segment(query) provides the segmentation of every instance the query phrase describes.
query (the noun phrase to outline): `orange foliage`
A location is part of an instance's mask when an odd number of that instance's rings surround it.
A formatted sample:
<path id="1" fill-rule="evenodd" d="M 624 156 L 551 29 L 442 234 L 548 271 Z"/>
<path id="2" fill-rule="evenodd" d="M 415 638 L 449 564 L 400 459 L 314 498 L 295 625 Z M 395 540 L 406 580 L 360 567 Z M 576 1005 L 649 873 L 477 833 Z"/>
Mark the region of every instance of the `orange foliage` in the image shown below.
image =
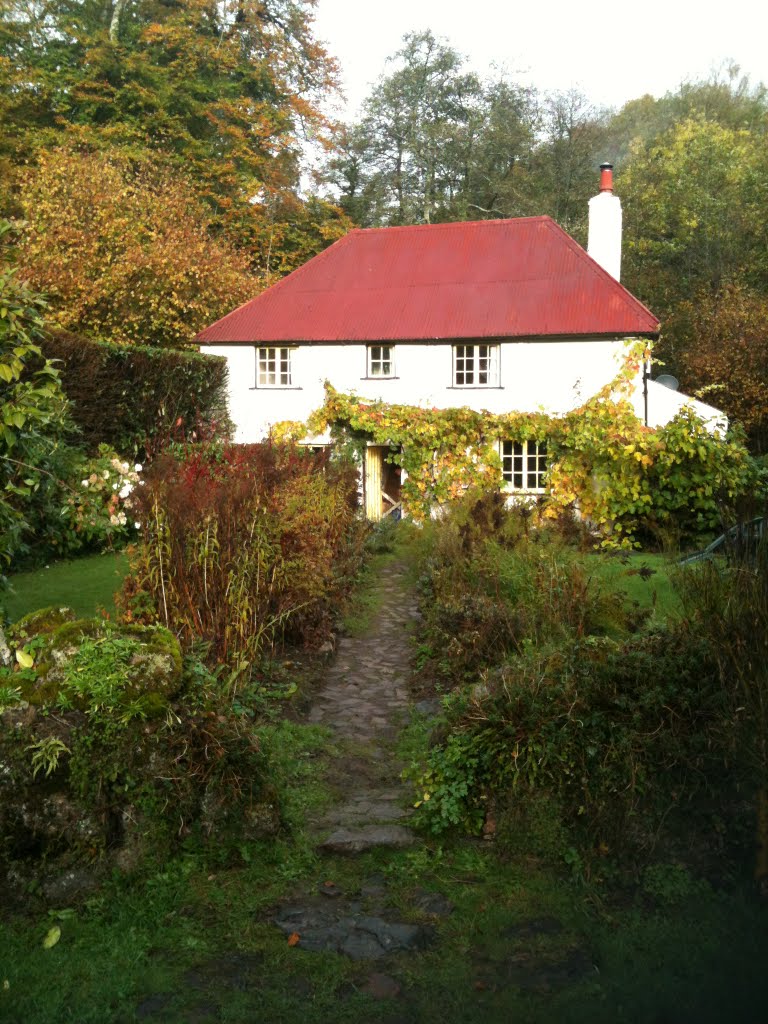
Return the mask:
<path id="1" fill-rule="evenodd" d="M 681 373 L 685 375 L 686 386 L 693 388 L 743 424 L 757 449 L 765 452 L 768 439 L 768 298 L 739 285 L 732 285 L 715 294 L 704 292 L 691 301 L 681 304 L 675 315 L 675 326 L 682 329 L 688 340 L 681 358 Z"/>
<path id="2" fill-rule="evenodd" d="M 20 250 L 22 273 L 36 288 L 49 294 L 62 327 L 114 341 L 172 345 L 188 343 L 197 331 L 259 291 L 259 282 L 250 271 L 248 258 L 223 239 L 210 237 L 210 215 L 187 180 L 150 158 L 133 159 L 120 149 L 109 154 L 60 149 L 41 155 L 38 169 L 27 181 L 20 195 L 26 223 Z"/>

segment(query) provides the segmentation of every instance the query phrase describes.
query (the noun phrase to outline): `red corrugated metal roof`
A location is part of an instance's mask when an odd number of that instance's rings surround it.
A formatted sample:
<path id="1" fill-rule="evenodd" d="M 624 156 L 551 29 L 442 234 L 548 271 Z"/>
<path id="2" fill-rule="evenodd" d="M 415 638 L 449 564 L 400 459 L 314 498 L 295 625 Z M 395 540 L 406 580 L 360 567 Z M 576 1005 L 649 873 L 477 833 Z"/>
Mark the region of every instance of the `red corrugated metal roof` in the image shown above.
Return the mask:
<path id="1" fill-rule="evenodd" d="M 660 324 L 648 309 L 598 265 L 564 230 L 548 217 L 354 230 L 290 275 L 197 335 L 200 343 L 408 340 L 593 335 L 656 335 Z"/>

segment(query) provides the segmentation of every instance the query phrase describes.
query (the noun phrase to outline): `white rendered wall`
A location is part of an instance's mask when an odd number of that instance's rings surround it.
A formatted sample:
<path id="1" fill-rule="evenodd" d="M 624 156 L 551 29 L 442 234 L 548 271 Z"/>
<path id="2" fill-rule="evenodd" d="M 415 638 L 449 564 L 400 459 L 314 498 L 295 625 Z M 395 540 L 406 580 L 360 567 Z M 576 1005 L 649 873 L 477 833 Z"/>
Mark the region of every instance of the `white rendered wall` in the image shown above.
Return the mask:
<path id="1" fill-rule="evenodd" d="M 624 341 L 559 341 L 503 342 L 500 346 L 500 387 L 454 388 L 452 346 L 448 343 L 405 343 L 395 346 L 395 379 L 366 378 L 366 344 L 323 345 L 296 345 L 292 357 L 293 388 L 256 388 L 256 351 L 253 345 L 203 346 L 201 352 L 227 357 L 229 368 L 229 412 L 237 428 L 235 440 L 248 444 L 266 437 L 272 424 L 286 420 L 305 421 L 310 413 L 323 405 L 326 379 L 339 391 L 389 403 L 444 408 L 460 406 L 497 413 L 513 411 L 563 413 L 581 404 L 617 375 L 625 349 Z"/>
<path id="2" fill-rule="evenodd" d="M 670 389 L 655 381 L 649 379 L 647 383 L 648 393 L 648 426 L 654 428 L 664 425 L 674 418 L 685 407 L 690 407 L 693 411 L 704 423 L 710 433 L 725 432 L 728 425 L 728 419 L 722 411 L 687 395 Z M 633 405 L 637 416 L 642 420 L 645 414 L 645 403 L 641 379 L 633 395 Z"/>

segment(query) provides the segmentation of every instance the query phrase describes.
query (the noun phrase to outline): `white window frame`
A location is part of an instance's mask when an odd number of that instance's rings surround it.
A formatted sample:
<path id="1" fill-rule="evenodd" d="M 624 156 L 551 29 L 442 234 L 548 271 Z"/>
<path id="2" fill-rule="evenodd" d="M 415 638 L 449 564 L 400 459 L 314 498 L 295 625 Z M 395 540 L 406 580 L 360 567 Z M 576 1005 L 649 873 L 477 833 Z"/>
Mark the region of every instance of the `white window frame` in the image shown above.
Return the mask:
<path id="1" fill-rule="evenodd" d="M 292 366 L 294 349 L 288 346 L 257 346 L 256 353 L 256 388 L 294 388 Z"/>
<path id="2" fill-rule="evenodd" d="M 367 377 L 381 379 L 394 378 L 396 374 L 395 365 L 395 345 L 383 344 L 372 344 L 367 346 Z M 389 372 L 383 372 L 387 363 L 389 367 Z"/>
<path id="3" fill-rule="evenodd" d="M 500 348 L 499 344 L 482 343 L 458 344 L 453 346 L 453 388 L 496 388 L 500 386 Z"/>
<path id="4" fill-rule="evenodd" d="M 506 491 L 514 493 L 538 494 L 546 492 L 545 477 L 548 467 L 548 454 L 545 440 L 535 440 L 521 441 L 507 440 L 500 443 L 500 454 L 502 462 L 502 476 Z"/>

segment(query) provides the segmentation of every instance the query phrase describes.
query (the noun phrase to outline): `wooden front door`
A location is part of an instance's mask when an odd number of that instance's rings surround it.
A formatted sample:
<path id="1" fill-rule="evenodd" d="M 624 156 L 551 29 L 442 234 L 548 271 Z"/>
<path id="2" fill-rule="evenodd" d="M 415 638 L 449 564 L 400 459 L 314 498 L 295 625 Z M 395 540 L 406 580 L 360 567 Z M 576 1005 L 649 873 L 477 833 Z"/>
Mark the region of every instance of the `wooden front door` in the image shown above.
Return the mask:
<path id="1" fill-rule="evenodd" d="M 364 465 L 364 489 L 366 518 L 372 521 L 377 521 L 401 509 L 401 495 L 400 468 L 387 461 L 394 450 L 388 446 L 370 446 L 366 449 Z"/>

